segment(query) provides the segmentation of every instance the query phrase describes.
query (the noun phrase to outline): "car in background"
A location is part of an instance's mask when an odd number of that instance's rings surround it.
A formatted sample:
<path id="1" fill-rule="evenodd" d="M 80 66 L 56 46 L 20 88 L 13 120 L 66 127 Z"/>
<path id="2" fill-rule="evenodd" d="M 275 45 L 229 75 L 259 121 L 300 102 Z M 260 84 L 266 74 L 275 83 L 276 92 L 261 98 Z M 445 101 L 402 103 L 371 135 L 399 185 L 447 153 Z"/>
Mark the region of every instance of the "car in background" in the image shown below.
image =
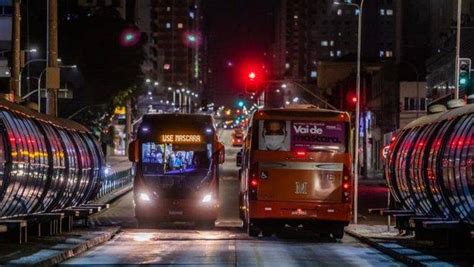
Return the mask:
<path id="1" fill-rule="evenodd" d="M 235 148 L 237 146 L 241 146 L 243 145 L 243 141 L 244 137 L 243 130 L 239 128 L 235 128 L 233 133 L 232 136 L 232 144 Z"/>

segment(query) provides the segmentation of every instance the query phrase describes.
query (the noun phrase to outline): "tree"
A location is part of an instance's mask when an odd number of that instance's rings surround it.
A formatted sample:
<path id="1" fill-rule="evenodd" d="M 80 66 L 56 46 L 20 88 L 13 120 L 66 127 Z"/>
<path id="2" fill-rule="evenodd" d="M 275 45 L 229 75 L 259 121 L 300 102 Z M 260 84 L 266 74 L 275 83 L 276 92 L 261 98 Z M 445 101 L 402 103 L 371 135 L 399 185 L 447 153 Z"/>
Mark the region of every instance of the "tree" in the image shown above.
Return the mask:
<path id="1" fill-rule="evenodd" d="M 71 21 L 63 21 L 64 25 L 60 30 L 60 48 L 63 61 L 67 64 L 76 64 L 82 76 L 82 81 L 78 83 L 81 87 L 74 90 L 74 99 L 70 105 L 65 105 L 69 108 L 64 113 L 71 114 L 83 106 L 92 106 L 74 118 L 92 129 L 98 134 L 108 127 L 112 118 L 114 106 L 123 104 L 124 97 L 129 97 L 138 90 L 136 85 L 141 72 L 140 65 L 143 60 L 143 51 L 142 46 L 145 41 L 137 27 L 121 18 L 119 13 L 113 6 L 103 6 L 92 12 L 87 9 L 80 9 L 76 10 L 77 15 Z"/>

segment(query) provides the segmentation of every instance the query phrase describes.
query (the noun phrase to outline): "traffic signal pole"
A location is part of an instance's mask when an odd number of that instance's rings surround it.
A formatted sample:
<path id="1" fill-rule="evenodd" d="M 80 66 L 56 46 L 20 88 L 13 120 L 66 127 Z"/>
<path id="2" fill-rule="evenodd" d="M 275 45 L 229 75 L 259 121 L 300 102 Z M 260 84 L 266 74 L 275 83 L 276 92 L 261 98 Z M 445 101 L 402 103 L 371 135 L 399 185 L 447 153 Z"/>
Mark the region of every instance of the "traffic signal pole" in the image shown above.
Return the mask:
<path id="1" fill-rule="evenodd" d="M 460 49 L 461 29 L 461 16 L 462 4 L 462 0 L 458 0 L 457 19 L 457 24 L 456 45 L 456 56 L 455 61 L 456 59 L 455 66 L 455 86 L 454 99 L 458 99 L 459 97 L 459 86 L 460 70 L 459 72 L 460 64 Z"/>
<path id="2" fill-rule="evenodd" d="M 57 17 L 57 0 L 48 0 L 48 65 L 46 73 L 47 100 L 46 111 L 48 115 L 58 116 L 58 108 L 57 106 L 58 102 L 59 80 L 58 57 L 58 40 Z"/>
<path id="3" fill-rule="evenodd" d="M 21 101 L 21 96 L 20 63 L 20 34 L 21 12 L 20 5 L 22 0 L 15 0 L 13 3 L 13 14 L 12 37 L 12 65 L 11 69 L 10 90 L 11 100 L 16 101 Z"/>

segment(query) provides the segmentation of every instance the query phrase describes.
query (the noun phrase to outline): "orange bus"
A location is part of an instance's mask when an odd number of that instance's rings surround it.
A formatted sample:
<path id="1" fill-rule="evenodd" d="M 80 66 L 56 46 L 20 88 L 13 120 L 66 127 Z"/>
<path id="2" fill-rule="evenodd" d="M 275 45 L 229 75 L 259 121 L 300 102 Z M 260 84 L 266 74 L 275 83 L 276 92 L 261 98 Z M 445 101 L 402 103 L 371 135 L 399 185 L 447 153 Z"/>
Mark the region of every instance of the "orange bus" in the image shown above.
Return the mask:
<path id="1" fill-rule="evenodd" d="M 191 221 L 208 226 L 213 226 L 217 216 L 218 200 L 219 164 L 224 163 L 224 147 L 218 140 L 212 117 L 208 115 L 186 114 L 148 114 L 143 116 L 137 132 L 137 137 L 129 146 L 129 156 L 135 167 L 134 192 L 135 216 L 139 223 L 143 225 L 160 222 Z"/>
<path id="2" fill-rule="evenodd" d="M 344 227 L 348 225 L 352 214 L 352 187 L 350 141 L 350 118 L 348 113 L 317 108 L 313 106 L 302 106 L 295 108 L 257 110 L 252 116 L 242 150 L 237 156 L 237 166 L 241 166 L 240 173 L 241 184 L 240 197 L 240 215 L 250 236 L 258 236 L 261 232 L 263 236 L 268 236 L 288 226 L 308 229 L 314 232 L 339 239 L 343 237 Z"/>

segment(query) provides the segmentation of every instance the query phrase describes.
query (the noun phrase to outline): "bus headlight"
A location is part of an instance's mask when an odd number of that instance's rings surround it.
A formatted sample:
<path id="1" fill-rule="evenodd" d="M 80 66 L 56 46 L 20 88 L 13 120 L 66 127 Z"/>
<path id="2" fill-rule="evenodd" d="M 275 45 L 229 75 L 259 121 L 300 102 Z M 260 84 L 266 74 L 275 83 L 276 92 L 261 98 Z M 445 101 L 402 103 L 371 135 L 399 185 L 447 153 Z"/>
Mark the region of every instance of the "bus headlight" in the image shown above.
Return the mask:
<path id="1" fill-rule="evenodd" d="M 211 194 L 207 194 L 203 197 L 202 202 L 205 203 L 210 203 L 212 200 L 212 196 Z"/>
<path id="2" fill-rule="evenodd" d="M 145 202 L 150 202 L 151 200 L 149 196 L 147 195 L 149 194 L 144 193 L 140 193 L 139 196 L 140 200 L 144 201 Z"/>

